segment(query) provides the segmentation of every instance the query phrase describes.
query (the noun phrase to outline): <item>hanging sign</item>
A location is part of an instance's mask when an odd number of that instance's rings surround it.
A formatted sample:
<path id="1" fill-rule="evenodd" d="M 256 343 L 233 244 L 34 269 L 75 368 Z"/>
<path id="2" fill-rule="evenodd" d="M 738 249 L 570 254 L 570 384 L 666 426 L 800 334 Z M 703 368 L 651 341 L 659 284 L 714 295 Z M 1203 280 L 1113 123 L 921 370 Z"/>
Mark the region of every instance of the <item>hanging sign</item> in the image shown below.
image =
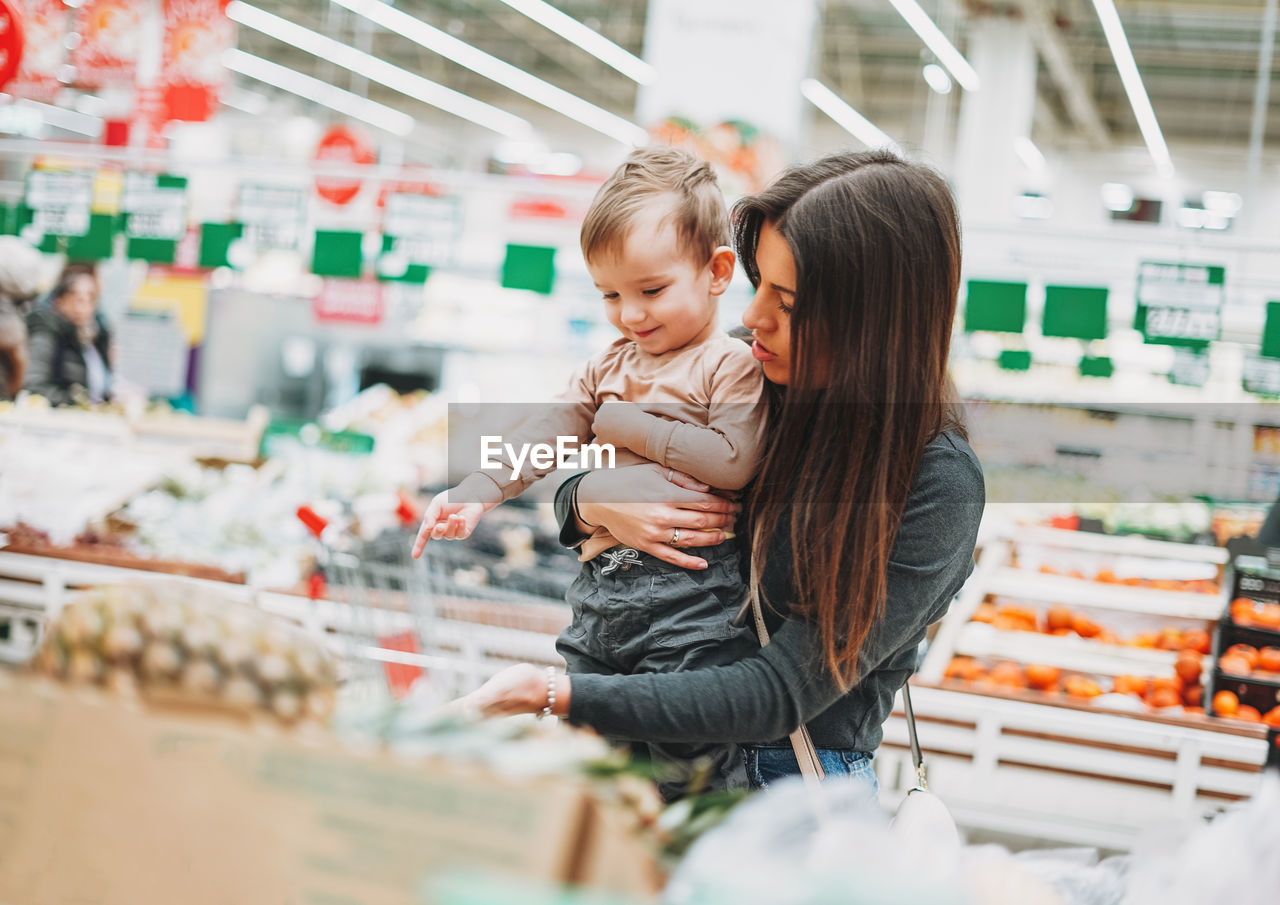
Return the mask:
<path id="1" fill-rule="evenodd" d="M 359 165 L 369 165 L 376 162 L 376 156 L 372 148 L 359 133 L 345 126 L 336 126 L 329 129 L 320 140 L 314 159 L 321 163 L 347 163 Z M 358 195 L 364 180 L 353 178 L 319 177 L 316 181 L 316 188 L 319 195 L 333 204 L 342 205 L 349 203 Z"/>
<path id="2" fill-rule="evenodd" d="M 28 240 L 38 243 L 45 235 L 75 237 L 87 235 L 90 227 L 90 216 L 93 197 L 93 174 L 89 172 L 66 172 L 34 170 L 27 177 L 25 203 L 32 213 Z"/>
<path id="3" fill-rule="evenodd" d="M 383 234 L 389 240 L 379 270 L 396 265 L 403 269 L 414 266 L 439 266 L 451 260 L 454 248 L 461 231 L 461 207 L 456 197 L 435 197 L 419 194 L 392 194 L 387 196 L 383 224 Z"/>
<path id="4" fill-rule="evenodd" d="M 186 236 L 186 177 L 134 172 L 128 172 L 125 176 L 121 207 L 124 218 L 124 231 L 129 238 L 178 240 Z"/>
<path id="5" fill-rule="evenodd" d="M 382 285 L 371 280 L 325 279 L 321 292 L 314 299 L 313 311 L 317 323 L 343 323 L 373 325 L 381 322 L 383 317 L 383 304 Z"/>
<path id="6" fill-rule="evenodd" d="M 147 5 L 125 0 L 85 0 L 76 13 L 76 34 L 80 37 L 71 54 L 71 62 L 76 71 L 75 81 L 79 86 L 96 89 L 105 85 L 133 85 L 143 34 L 143 20 Z"/>
<path id="7" fill-rule="evenodd" d="M 15 0 L 0 0 L 0 89 L 4 88 L 18 73 L 22 62 L 24 51 L 24 32 L 20 10 L 15 4 Z"/>
<path id="8" fill-rule="evenodd" d="M 118 346 L 117 375 L 142 388 L 151 396 L 175 397 L 181 395 L 187 384 L 189 356 L 187 338 L 176 314 L 170 311 L 127 311 L 118 323 L 112 339 Z"/>
<path id="9" fill-rule="evenodd" d="M 1225 268 L 1221 266 L 1178 263 L 1143 262 L 1140 266 L 1137 284 L 1137 303 L 1135 327 L 1141 331 L 1147 344 L 1197 345 L 1218 339 L 1221 327 L 1221 309 L 1225 294 Z"/>
<path id="10" fill-rule="evenodd" d="M 1280 396 L 1280 360 L 1254 355 L 1244 358 L 1242 373 L 1242 384 L 1244 389 L 1251 393 L 1267 396 Z"/>
<path id="11" fill-rule="evenodd" d="M 217 107 L 220 89 L 226 83 L 227 71 L 222 62 L 223 54 L 235 44 L 235 29 L 225 13 L 229 0 L 164 0 L 164 30 L 161 78 L 165 111 L 167 120 L 207 121 Z"/>
<path id="12" fill-rule="evenodd" d="M 69 30 L 70 12 L 61 0 L 9 0 L 19 12 L 22 24 L 23 53 L 17 74 L 6 88 L 7 92 L 15 96 L 43 102 L 53 102 L 62 87 L 59 77 L 67 63 L 68 57 L 65 40 Z"/>
<path id="13" fill-rule="evenodd" d="M 254 184 L 242 184 L 239 189 L 235 219 L 243 224 L 243 240 L 252 247 L 262 249 L 296 250 L 300 244 L 307 213 L 307 190 L 301 187 Z"/>
<path id="14" fill-rule="evenodd" d="M 1168 376 L 1170 382 L 1176 385 L 1195 387 L 1202 387 L 1207 383 L 1210 372 L 1210 360 L 1207 351 L 1188 348 L 1175 348 L 1173 365 Z"/>

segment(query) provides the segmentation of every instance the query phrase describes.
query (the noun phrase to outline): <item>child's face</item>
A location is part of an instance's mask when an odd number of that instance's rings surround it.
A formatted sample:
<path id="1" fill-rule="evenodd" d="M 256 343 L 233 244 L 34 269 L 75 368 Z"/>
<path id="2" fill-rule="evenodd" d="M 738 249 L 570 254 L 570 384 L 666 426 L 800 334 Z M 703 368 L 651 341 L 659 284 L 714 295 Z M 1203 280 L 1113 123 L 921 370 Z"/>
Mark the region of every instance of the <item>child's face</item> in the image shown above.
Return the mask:
<path id="1" fill-rule="evenodd" d="M 608 319 L 623 336 L 636 342 L 643 351 L 656 356 L 704 340 L 715 332 L 718 296 L 724 292 L 732 275 L 733 258 L 730 250 L 720 248 L 710 261 L 695 263 L 686 249 L 680 246 L 674 225 L 661 223 L 670 206 L 657 201 L 639 213 L 619 255 L 599 255 L 588 263 L 588 269 L 604 298 Z"/>

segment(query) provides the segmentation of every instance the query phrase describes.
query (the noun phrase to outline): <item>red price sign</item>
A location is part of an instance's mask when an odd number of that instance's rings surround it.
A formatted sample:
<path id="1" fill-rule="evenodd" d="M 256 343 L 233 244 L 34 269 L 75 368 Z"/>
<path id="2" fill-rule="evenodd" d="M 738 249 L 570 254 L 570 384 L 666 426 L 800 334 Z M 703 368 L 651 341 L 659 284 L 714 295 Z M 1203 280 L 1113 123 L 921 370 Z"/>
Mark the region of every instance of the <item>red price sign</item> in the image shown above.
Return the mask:
<path id="1" fill-rule="evenodd" d="M 0 0 L 0 89 L 17 75 L 22 61 L 24 42 L 24 32 L 20 15 L 13 0 Z"/>
<path id="2" fill-rule="evenodd" d="M 335 126 L 325 133 L 316 149 L 315 160 L 322 163 L 347 163 L 367 165 L 376 163 L 376 156 L 373 150 L 360 134 L 344 126 Z M 348 204 L 359 194 L 363 180 L 323 177 L 316 180 L 317 191 L 322 198 L 338 205 Z"/>

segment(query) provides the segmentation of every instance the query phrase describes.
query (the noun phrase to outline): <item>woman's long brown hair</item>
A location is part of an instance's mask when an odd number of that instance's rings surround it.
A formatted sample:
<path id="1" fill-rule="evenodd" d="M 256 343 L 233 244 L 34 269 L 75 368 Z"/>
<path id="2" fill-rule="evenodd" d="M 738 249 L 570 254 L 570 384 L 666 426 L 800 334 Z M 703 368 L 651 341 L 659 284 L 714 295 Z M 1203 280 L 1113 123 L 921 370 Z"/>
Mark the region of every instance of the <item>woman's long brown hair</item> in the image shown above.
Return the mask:
<path id="1" fill-rule="evenodd" d="M 791 381 L 770 415 L 769 440 L 748 506 L 752 530 L 752 572 L 755 591 L 776 534 L 789 531 L 795 599 L 787 602 L 792 612 L 813 622 L 822 636 L 825 664 L 845 688 L 859 680 L 859 652 L 885 608 L 888 564 L 910 487 L 927 444 L 945 429 L 959 426 L 950 403 L 947 362 L 960 276 L 959 222 L 950 188 L 936 172 L 885 152 L 837 154 L 787 171 L 762 193 L 742 199 L 734 208 L 736 252 L 754 286 L 760 284 L 755 255 L 761 227 L 767 222 L 779 231 L 794 255 L 797 283 L 791 322 Z"/>

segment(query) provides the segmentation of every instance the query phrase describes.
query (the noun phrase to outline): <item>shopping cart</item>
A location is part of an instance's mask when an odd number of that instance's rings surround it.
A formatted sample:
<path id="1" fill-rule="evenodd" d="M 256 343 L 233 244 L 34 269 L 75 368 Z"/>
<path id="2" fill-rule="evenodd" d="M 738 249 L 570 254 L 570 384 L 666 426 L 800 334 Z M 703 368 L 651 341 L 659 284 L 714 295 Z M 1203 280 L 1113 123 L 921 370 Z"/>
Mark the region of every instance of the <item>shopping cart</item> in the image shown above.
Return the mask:
<path id="1" fill-rule="evenodd" d="M 418 521 L 417 508 L 401 495 L 396 509 L 401 527 L 362 541 L 352 507 L 330 507 L 328 517 L 312 506 L 300 506 L 296 514 L 316 540 L 316 568 L 308 584 L 314 627 L 331 638 L 331 645 L 343 663 L 343 682 L 350 695 L 402 697 L 429 684 L 429 694 L 446 699 L 473 689 L 498 670 L 514 661 L 558 665 L 562 662 L 554 649 L 554 637 L 569 623 L 569 611 L 562 600 L 527 592 L 507 577 L 507 586 L 494 585 L 494 566 L 459 542 L 432 542 L 418 561 L 409 555 Z"/>

